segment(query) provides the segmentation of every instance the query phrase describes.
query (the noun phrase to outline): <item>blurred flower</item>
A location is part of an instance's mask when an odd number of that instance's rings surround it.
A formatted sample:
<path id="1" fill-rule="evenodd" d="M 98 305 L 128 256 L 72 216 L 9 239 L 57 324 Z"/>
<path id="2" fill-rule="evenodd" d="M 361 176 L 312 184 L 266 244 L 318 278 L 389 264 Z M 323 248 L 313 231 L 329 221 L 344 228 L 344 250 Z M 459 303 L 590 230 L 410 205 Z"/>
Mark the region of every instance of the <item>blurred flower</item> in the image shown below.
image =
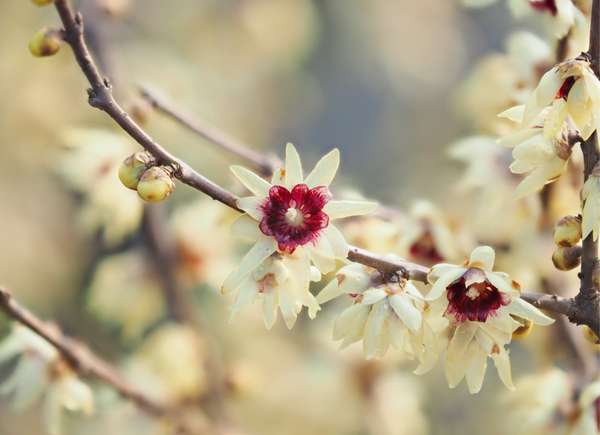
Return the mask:
<path id="1" fill-rule="evenodd" d="M 553 60 L 551 48 L 544 40 L 529 32 L 519 31 L 510 35 L 506 42 L 505 53 L 488 55 L 479 62 L 459 88 L 457 93 L 459 108 L 459 113 L 463 114 L 481 131 L 496 134 L 505 134 L 513 131 L 515 127 L 502 118 L 498 118 L 497 114 L 517 104 L 524 104 L 527 100 L 529 93 L 536 85 L 542 71 L 546 70 Z"/>
<path id="2" fill-rule="evenodd" d="M 500 400 L 503 415 L 502 424 L 507 432 L 517 435 L 546 435 L 563 433 L 558 430 L 556 416 L 562 404 L 569 400 L 573 387 L 567 373 L 557 368 L 550 368 L 523 378 L 516 381 L 516 392 L 504 393 Z"/>
<path id="3" fill-rule="evenodd" d="M 151 333 L 126 364 L 130 376 L 150 394 L 159 396 L 165 400 L 178 401 L 200 397 L 206 390 L 208 385 L 206 369 L 204 365 L 205 349 L 196 331 L 186 326 L 171 323 L 167 323 Z"/>
<path id="4" fill-rule="evenodd" d="M 445 360 L 446 376 L 450 387 L 455 388 L 465 376 L 470 393 L 477 393 L 481 388 L 489 356 L 493 359 L 501 379 L 508 388 L 513 389 L 510 368 L 509 354 L 505 347 L 512 340 L 512 334 L 521 324 L 511 317 L 514 316 L 529 320 L 536 324 L 545 325 L 551 324 L 553 320 L 531 305 L 520 298 L 518 285 L 504 273 L 492 271 L 495 257 L 493 249 L 485 245 L 474 249 L 466 266 L 457 266 L 449 264 L 437 264 L 430 270 L 429 279 L 433 285 L 427 296 L 427 300 L 436 300 L 444 295 L 447 300 L 444 316 L 450 320 L 453 330 L 452 337 L 448 345 Z"/>
<path id="5" fill-rule="evenodd" d="M 547 21 L 548 25 L 555 37 L 560 38 L 566 35 L 574 24 L 576 15 L 581 13 L 575 6 L 571 0 L 508 0 L 509 7 L 515 16 L 520 17 L 527 15 L 533 12 L 538 12 L 543 14 Z M 479 7 L 488 6 L 498 0 L 462 0 L 466 6 L 475 7 Z"/>
<path id="6" fill-rule="evenodd" d="M 134 250 L 125 253 L 109 256 L 103 259 L 97 266 L 88 291 L 87 300 L 87 307 L 102 320 L 118 327 L 123 338 L 127 340 L 137 338 L 148 327 L 162 317 L 165 309 L 165 303 L 159 281 L 149 267 L 149 263 L 141 251 Z"/>
<path id="7" fill-rule="evenodd" d="M 69 187 L 77 193 L 82 194 L 83 203 L 79 212 L 79 223 L 85 231 L 92 234 L 100 230 L 105 242 L 110 245 L 117 244 L 136 229 L 141 221 L 143 205 L 135 193 L 122 186 L 117 177 L 119 168 L 124 156 L 131 154 L 136 148 L 121 136 L 109 131 L 94 129 L 69 129 L 64 134 L 66 151 L 58 166 L 58 170 Z"/>
<path id="8" fill-rule="evenodd" d="M 271 184 L 243 167 L 233 166 L 231 172 L 255 195 L 238 199 L 238 206 L 247 213 L 233 224 L 233 232 L 256 243 L 242 260 L 240 266 L 229 275 L 222 286 L 223 293 L 233 292 L 245 284 L 244 291 L 239 293 L 238 300 L 242 305 L 253 298 L 256 291 L 265 293 L 265 301 L 275 307 L 280 305 L 288 326 L 293 325 L 301 300 L 311 304 L 310 314 L 314 316 L 317 310 L 308 294 L 308 282 L 311 278 L 310 267 L 311 261 L 322 274 L 334 269 L 337 259 L 345 259 L 349 248 L 342 234 L 330 221 L 336 219 L 369 213 L 375 209 L 376 203 L 361 201 L 332 201 L 328 187 L 334 177 L 339 165 L 339 152 L 336 148 L 321 159 L 310 174 L 304 179 L 299 155 L 293 145 L 287 144 L 285 168 L 275 172 Z M 302 291 L 293 297 L 276 299 L 283 295 L 273 291 L 288 280 L 298 283 L 293 292 Z M 274 320 L 271 315 L 276 309 L 266 309 L 265 321 L 269 326 Z M 264 269 L 258 269 L 266 262 Z M 298 261 L 289 261 L 292 257 Z"/>
<path id="9" fill-rule="evenodd" d="M 344 223 L 343 229 L 343 233 L 347 241 L 351 244 L 369 250 L 377 252 L 392 252 L 398 249 L 402 226 L 397 223 L 398 219 L 394 216 L 393 222 L 380 219 L 381 218 L 366 216 L 361 218 L 350 220 Z M 402 219 L 403 224 L 405 219 Z"/>
<path id="10" fill-rule="evenodd" d="M 536 229 L 541 210 L 539 196 L 529 196 L 516 201 L 514 197 L 514 191 L 518 183 L 518 178 L 509 171 L 508 164 L 511 158 L 509 150 L 499 145 L 494 137 L 486 136 L 472 136 L 460 140 L 451 145 L 448 155 L 466 165 L 462 175 L 457 184 L 457 188 L 462 195 L 469 194 L 472 200 L 462 204 L 460 212 L 463 217 L 470 220 L 470 230 L 476 238 L 492 244 L 503 245 L 511 243 L 524 228 L 530 229 Z M 503 219 L 496 219 L 501 215 Z"/>
<path id="11" fill-rule="evenodd" d="M 18 357 L 18 362 L 12 373 L 0 386 L 0 394 L 13 395 L 13 406 L 18 410 L 27 409 L 43 395 L 44 420 L 49 435 L 58 435 L 61 431 L 61 424 L 63 409 L 74 412 L 78 411 L 88 415 L 93 412 L 94 403 L 91 389 L 81 381 L 60 357 L 56 349 L 40 337 L 25 327 L 17 324 L 13 326 L 11 334 L 0 343 L 0 364 Z"/>
<path id="12" fill-rule="evenodd" d="M 369 428 L 369 433 L 379 435 L 425 435 L 429 433 L 427 419 L 423 412 L 424 396 L 422 389 L 415 379 L 399 372 L 391 372 L 377 378 L 373 386 L 367 410 L 367 424 Z"/>
<path id="13" fill-rule="evenodd" d="M 409 218 L 400 241 L 401 249 L 413 261 L 430 266 L 443 261 L 454 260 L 458 257 L 459 245 L 457 235 L 453 233 L 448 220 L 438 208 L 428 201 L 421 200 L 414 203 L 409 212 Z"/>
<path id="14" fill-rule="evenodd" d="M 234 247 L 229 227 L 236 215 L 234 211 L 212 200 L 203 198 L 176 209 L 170 221 L 170 225 L 173 231 L 179 262 L 179 271 L 182 278 L 189 286 L 206 283 L 216 288 L 220 286 L 232 266 L 232 259 Z"/>
<path id="15" fill-rule="evenodd" d="M 600 381 L 596 381 L 585 387 L 582 392 L 578 404 L 580 409 L 580 413 L 576 420 L 572 429 L 569 435 L 591 435 L 600 433 Z"/>

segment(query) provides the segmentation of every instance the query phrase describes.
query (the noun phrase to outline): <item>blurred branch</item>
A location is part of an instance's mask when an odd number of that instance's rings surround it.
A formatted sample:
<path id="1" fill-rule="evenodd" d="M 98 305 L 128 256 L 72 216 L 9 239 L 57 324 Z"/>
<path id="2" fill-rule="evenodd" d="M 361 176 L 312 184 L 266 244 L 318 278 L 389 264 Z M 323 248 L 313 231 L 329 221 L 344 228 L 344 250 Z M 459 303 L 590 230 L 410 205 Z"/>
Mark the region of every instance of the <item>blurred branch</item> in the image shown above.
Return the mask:
<path id="1" fill-rule="evenodd" d="M 55 5 L 64 26 L 65 40 L 71 47 L 79 66 L 91 85 L 88 91 L 90 105 L 105 112 L 146 150 L 155 156 L 160 163 L 172 166 L 176 177 L 182 182 L 208 195 L 214 199 L 238 211 L 242 212 L 237 205 L 237 196 L 206 178 L 194 170 L 186 163 L 171 154 L 147 134 L 119 105 L 113 97 L 109 81 L 101 76 L 90 54 L 84 38 L 82 15 L 74 13 L 69 0 L 56 0 Z M 587 325 L 600 337 L 600 316 L 596 316 L 590 309 L 583 309 L 570 299 L 536 293 L 523 293 L 524 298 L 538 307 L 566 315 L 574 323 Z M 371 252 L 353 247 L 348 254 L 348 260 L 367 265 L 387 273 L 399 272 L 413 279 L 425 282 L 428 268 L 403 261 L 392 261 Z M 595 7 L 600 0 L 594 0 Z"/>
<path id="2" fill-rule="evenodd" d="M 151 90 L 147 87 L 141 85 L 140 90 L 142 97 L 148 101 L 153 108 L 182 125 L 203 138 L 217 145 L 230 153 L 247 161 L 259 169 L 263 175 L 270 175 L 278 168 L 283 166 L 280 160 L 277 156 L 259 153 L 246 144 L 242 143 L 218 129 L 178 109 L 163 97 L 159 96 L 157 92 Z"/>
<path id="3" fill-rule="evenodd" d="M 115 368 L 89 350 L 87 346 L 80 342 L 64 335 L 58 328 L 44 322 L 16 301 L 9 291 L 0 287 L 0 309 L 15 321 L 25 326 L 54 346 L 74 370 L 81 375 L 90 375 L 113 387 L 123 397 L 133 402 L 143 411 L 151 415 L 159 417 L 168 416 L 173 413 L 174 409 L 150 397 L 120 376 Z"/>

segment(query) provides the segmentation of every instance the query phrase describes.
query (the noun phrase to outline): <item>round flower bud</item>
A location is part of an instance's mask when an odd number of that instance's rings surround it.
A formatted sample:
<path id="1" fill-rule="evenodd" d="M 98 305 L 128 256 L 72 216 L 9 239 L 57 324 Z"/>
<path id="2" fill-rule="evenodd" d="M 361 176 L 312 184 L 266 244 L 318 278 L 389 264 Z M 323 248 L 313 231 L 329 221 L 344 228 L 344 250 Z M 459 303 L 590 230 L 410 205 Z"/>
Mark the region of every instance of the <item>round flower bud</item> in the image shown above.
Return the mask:
<path id="1" fill-rule="evenodd" d="M 571 247 L 576 245 L 582 238 L 581 217 L 577 216 L 566 216 L 559 220 L 554 229 L 554 240 L 556 245 L 564 247 Z"/>
<path id="2" fill-rule="evenodd" d="M 139 181 L 145 171 L 152 166 L 155 161 L 153 157 L 148 153 L 144 151 L 138 151 L 125 159 L 119 167 L 118 175 L 120 180 L 123 184 L 126 187 L 133 190 L 137 190 Z"/>
<path id="3" fill-rule="evenodd" d="M 514 320 L 515 320 L 521 324 L 513 333 L 512 336 L 513 339 L 522 339 L 527 337 L 530 333 L 533 328 L 533 322 L 528 319 L 522 318 L 517 316 L 513 316 Z"/>
<path id="4" fill-rule="evenodd" d="M 36 32 L 29 43 L 29 49 L 33 56 L 38 57 L 43 57 L 55 55 L 59 50 L 62 42 L 59 32 L 55 29 L 47 28 L 43 28 Z"/>
<path id="5" fill-rule="evenodd" d="M 579 266 L 581 261 L 581 257 L 582 249 L 578 245 L 573 247 L 557 247 L 552 256 L 552 261 L 554 265 L 558 270 L 565 271 L 571 270 Z"/>
<path id="6" fill-rule="evenodd" d="M 38 6 L 45 6 L 54 3 L 54 0 L 31 0 L 32 2 L 33 3 Z"/>
<path id="7" fill-rule="evenodd" d="M 163 200 L 171 194 L 175 188 L 175 185 L 171 177 L 171 173 L 167 168 L 154 166 L 144 172 L 140 179 L 137 187 L 138 195 L 147 202 L 158 202 Z"/>

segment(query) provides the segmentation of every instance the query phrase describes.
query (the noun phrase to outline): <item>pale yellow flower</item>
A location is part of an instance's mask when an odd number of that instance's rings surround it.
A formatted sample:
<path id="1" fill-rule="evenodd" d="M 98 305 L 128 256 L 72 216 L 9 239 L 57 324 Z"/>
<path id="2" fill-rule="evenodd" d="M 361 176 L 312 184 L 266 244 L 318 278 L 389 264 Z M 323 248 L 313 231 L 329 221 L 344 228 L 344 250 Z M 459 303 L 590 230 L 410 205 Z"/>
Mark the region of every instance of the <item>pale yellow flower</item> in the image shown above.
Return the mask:
<path id="1" fill-rule="evenodd" d="M 600 434 L 600 379 L 590 384 L 583 389 L 578 402 L 579 410 L 580 412 L 569 434 L 570 435 L 591 435 Z"/>
<path id="2" fill-rule="evenodd" d="M 593 239 L 597 240 L 600 233 L 600 176 L 593 171 L 584 184 L 581 194 L 583 203 L 582 222 L 582 237 L 585 238 L 591 233 L 593 233 Z"/>
<path id="3" fill-rule="evenodd" d="M 445 356 L 445 372 L 450 387 L 454 389 L 465 377 L 470 393 L 476 393 L 481 389 L 487 364 L 487 360 L 490 356 L 495 364 L 501 379 L 508 388 L 513 389 L 508 350 L 504 347 L 511 342 L 512 334 L 521 324 L 513 316 L 530 320 L 535 324 L 546 325 L 551 324 L 553 320 L 531 305 L 520 298 L 518 285 L 511 281 L 507 274 L 493 271 L 495 253 L 491 247 L 481 246 L 472 251 L 469 262 L 464 266 L 445 264 L 434 265 L 429 274 L 429 280 L 433 285 L 426 298 L 430 300 L 444 299 L 445 310 L 444 315 L 451 323 L 452 335 Z"/>

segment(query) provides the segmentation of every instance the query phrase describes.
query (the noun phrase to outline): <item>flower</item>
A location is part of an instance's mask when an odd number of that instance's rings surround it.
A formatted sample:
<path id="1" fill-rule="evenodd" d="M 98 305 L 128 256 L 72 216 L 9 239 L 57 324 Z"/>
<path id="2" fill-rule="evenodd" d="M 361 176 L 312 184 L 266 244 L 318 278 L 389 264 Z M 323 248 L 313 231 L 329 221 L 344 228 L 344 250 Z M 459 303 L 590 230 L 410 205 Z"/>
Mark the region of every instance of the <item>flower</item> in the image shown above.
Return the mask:
<path id="1" fill-rule="evenodd" d="M 600 173 L 595 169 L 594 169 L 584 184 L 581 195 L 583 203 L 582 220 L 582 238 L 586 238 L 591 233 L 593 233 L 593 240 L 597 240 L 600 233 Z"/>
<path id="2" fill-rule="evenodd" d="M 588 61 L 576 59 L 558 64 L 543 75 L 537 87 L 525 105 L 522 122 L 525 126 L 531 124 L 543 111 L 547 111 L 543 125 L 545 133 L 548 137 L 554 136 L 561 128 L 567 118 L 575 125 L 583 139 L 587 140 L 596 129 L 600 121 L 600 82 L 592 70 Z"/>
<path id="3" fill-rule="evenodd" d="M 492 271 L 495 257 L 493 249 L 487 246 L 480 246 L 473 250 L 469 260 L 465 266 L 446 264 L 434 265 L 427 278 L 434 285 L 426 296 L 426 300 L 436 300 L 440 298 L 444 301 L 445 309 L 443 316 L 449 320 L 452 331 L 445 358 L 446 377 L 451 388 L 457 386 L 465 376 L 470 393 L 477 393 L 481 388 L 487 364 L 487 358 L 491 357 L 504 384 L 510 389 L 514 388 L 511 377 L 509 354 L 505 346 L 511 341 L 512 333 L 522 324 L 513 317 L 529 320 L 536 324 L 545 325 L 551 324 L 553 320 L 519 297 L 519 286 L 504 273 Z"/>
<path id="4" fill-rule="evenodd" d="M 557 368 L 548 368 L 541 372 L 526 376 L 516 381 L 516 387 L 518 394 L 511 393 L 502 395 L 499 402 L 502 407 L 503 425 L 507 433 L 518 435 L 548 435 L 551 427 L 555 427 L 557 423 L 556 415 L 561 406 L 569 402 L 571 393 L 573 395 L 571 380 L 567 373 Z M 556 433 L 565 433 L 557 430 Z"/>
<path id="5" fill-rule="evenodd" d="M 423 373 L 433 366 L 431 359 L 438 359 L 436 354 L 438 333 L 443 327 L 431 322 L 429 316 L 431 312 L 429 304 L 424 301 L 421 294 L 411 281 L 396 276 L 385 279 L 371 268 L 358 264 L 352 263 L 340 269 L 333 280 L 317 295 L 318 303 L 324 303 L 346 293 L 354 303 L 337 317 L 334 324 L 333 339 L 342 341 L 342 348 L 361 340 L 363 341 L 363 351 L 366 358 L 382 357 L 387 351 L 390 345 L 401 351 L 407 356 L 420 362 L 417 372 Z"/>
<path id="6" fill-rule="evenodd" d="M 409 259 L 422 264 L 429 265 L 457 258 L 458 254 L 458 250 L 457 235 L 453 233 L 448 219 L 429 201 L 421 200 L 414 203 L 410 211 L 410 218 L 406 224 L 405 230 L 400 242 L 404 252 L 408 255 Z"/>
<path id="7" fill-rule="evenodd" d="M 238 199 L 237 206 L 246 213 L 233 223 L 234 233 L 255 243 L 241 261 L 240 266 L 228 275 L 222 286 L 222 293 L 229 293 L 239 289 L 235 307 L 242 306 L 259 293 L 269 308 L 265 308 L 265 322 L 268 328 L 273 324 L 278 305 L 289 328 L 293 325 L 302 305 L 310 306 L 309 315 L 314 316 L 318 309 L 308 289 L 311 278 L 320 280 L 320 274 L 334 270 L 337 259 L 345 259 L 349 248 L 342 234 L 331 222 L 336 219 L 369 213 L 376 208 L 376 203 L 351 200 L 334 201 L 328 187 L 335 176 L 339 163 L 339 152 L 336 148 L 323 157 L 304 179 L 300 158 L 293 145 L 287 144 L 285 167 L 275 172 L 270 183 L 243 167 L 233 166 L 230 170 L 254 195 Z M 311 263 L 319 270 L 319 274 L 311 272 Z M 288 289 L 281 288 L 292 284 Z"/>
<path id="8" fill-rule="evenodd" d="M 271 329 L 277 318 L 277 312 L 278 306 L 287 328 L 292 328 L 303 306 L 307 306 L 310 319 L 315 317 L 320 308 L 316 300 L 309 290 L 310 281 L 320 281 L 321 275 L 318 269 L 310 265 L 309 259 L 304 255 L 296 253 L 285 255 L 273 253 L 249 274 L 245 274 L 239 284 L 228 281 L 223 285 L 223 289 L 236 287 L 237 291 L 234 303 L 231 308 L 231 321 L 244 306 L 258 299 L 262 301 L 264 322 L 267 329 Z M 234 277 L 241 277 L 239 268 L 229 276 Z"/>
<path id="9" fill-rule="evenodd" d="M 579 399 L 579 404 L 580 413 L 569 435 L 591 435 L 596 433 L 600 433 L 600 380 L 590 384 L 583 390 Z"/>
<path id="10" fill-rule="evenodd" d="M 0 363 L 19 357 L 17 365 L 10 376 L 0 386 L 0 394 L 13 394 L 13 406 L 18 410 L 26 409 L 43 396 L 43 404 L 45 424 L 50 435 L 56 435 L 60 434 L 63 409 L 70 411 L 79 411 L 89 416 L 93 412 L 94 404 L 93 395 L 91 389 L 79 379 L 70 367 L 62 360 L 54 347 L 22 325 L 15 325 L 11 333 L 0 345 Z"/>
<path id="11" fill-rule="evenodd" d="M 538 114 L 537 119 L 543 123 L 543 127 L 537 124 L 518 131 L 501 139 L 500 144 L 513 148 L 512 156 L 514 160 L 509 169 L 516 174 L 528 174 L 516 188 L 516 197 L 523 197 L 538 191 L 546 184 L 554 181 L 564 173 L 574 144 L 568 125 L 562 122 L 565 118 L 561 115 L 566 105 L 563 100 L 557 100 L 550 109 Z M 523 123 L 524 113 L 528 110 L 522 106 L 510 109 L 499 115 Z"/>

